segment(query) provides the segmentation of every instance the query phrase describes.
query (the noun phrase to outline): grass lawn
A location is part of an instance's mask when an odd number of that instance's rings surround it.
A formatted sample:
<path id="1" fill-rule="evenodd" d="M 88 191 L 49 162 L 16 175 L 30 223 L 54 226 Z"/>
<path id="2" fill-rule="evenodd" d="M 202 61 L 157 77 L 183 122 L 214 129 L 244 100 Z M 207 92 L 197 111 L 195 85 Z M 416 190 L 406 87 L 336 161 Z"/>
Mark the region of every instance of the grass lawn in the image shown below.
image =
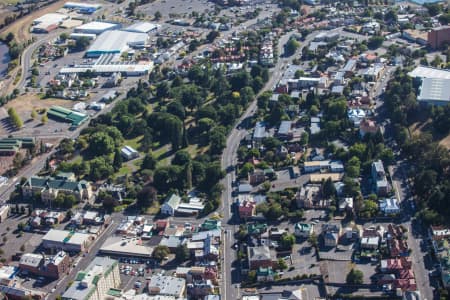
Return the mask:
<path id="1" fill-rule="evenodd" d="M 132 139 L 125 139 L 123 144 L 129 146 L 137 150 L 139 149 L 141 145 L 140 142 L 143 136 L 142 135 Z"/>
<path id="2" fill-rule="evenodd" d="M 131 174 L 132 172 L 132 170 L 128 167 L 130 166 L 124 165 L 119 169 L 120 170 L 113 175 L 116 177 L 118 177 L 123 176 L 127 174 Z"/>
<path id="3" fill-rule="evenodd" d="M 150 207 L 146 210 L 146 214 L 155 215 L 159 213 L 160 209 L 160 205 L 158 201 L 154 201 L 152 206 Z"/>

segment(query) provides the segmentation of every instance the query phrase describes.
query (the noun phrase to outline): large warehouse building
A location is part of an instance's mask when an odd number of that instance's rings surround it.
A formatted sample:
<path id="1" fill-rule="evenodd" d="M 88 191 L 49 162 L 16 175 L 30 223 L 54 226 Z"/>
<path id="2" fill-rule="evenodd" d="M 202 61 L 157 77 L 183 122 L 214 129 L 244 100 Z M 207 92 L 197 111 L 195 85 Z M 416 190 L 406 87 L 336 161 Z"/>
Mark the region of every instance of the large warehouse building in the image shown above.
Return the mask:
<path id="1" fill-rule="evenodd" d="M 74 30 L 75 33 L 98 34 L 100 34 L 106 31 L 111 30 L 119 29 L 121 28 L 121 24 L 93 21 L 95 22 L 90 22 L 77 27 Z"/>
<path id="2" fill-rule="evenodd" d="M 145 64 L 101 64 L 89 66 L 78 66 L 62 68 L 60 71 L 60 74 L 84 73 L 88 70 L 96 74 L 107 75 L 107 74 L 120 73 L 123 75 L 132 76 L 140 76 L 149 74 L 153 68 L 153 62 L 149 62 Z"/>
<path id="3" fill-rule="evenodd" d="M 90 14 L 94 13 L 96 11 L 101 8 L 101 5 L 99 4 L 77 3 L 79 2 L 67 2 L 64 6 L 64 8 L 68 9 L 72 9 L 76 10 L 81 13 Z"/>
<path id="4" fill-rule="evenodd" d="M 153 23 L 145 22 L 139 22 L 141 23 L 136 23 L 124 29 L 125 31 L 141 33 L 148 33 L 157 31 L 161 26 L 161 25 Z"/>
<path id="5" fill-rule="evenodd" d="M 56 29 L 63 21 L 69 19 L 69 16 L 63 14 L 55 13 L 48 13 L 34 20 L 33 23 L 32 31 L 36 33 L 47 33 L 51 31 Z"/>
<path id="6" fill-rule="evenodd" d="M 131 48 L 143 48 L 147 43 L 148 39 L 148 35 L 144 33 L 127 32 L 125 31 L 114 30 L 110 31 L 107 31 L 98 36 L 98 37 L 86 53 L 86 57 L 99 57 L 104 54 L 120 54 L 127 51 Z"/>

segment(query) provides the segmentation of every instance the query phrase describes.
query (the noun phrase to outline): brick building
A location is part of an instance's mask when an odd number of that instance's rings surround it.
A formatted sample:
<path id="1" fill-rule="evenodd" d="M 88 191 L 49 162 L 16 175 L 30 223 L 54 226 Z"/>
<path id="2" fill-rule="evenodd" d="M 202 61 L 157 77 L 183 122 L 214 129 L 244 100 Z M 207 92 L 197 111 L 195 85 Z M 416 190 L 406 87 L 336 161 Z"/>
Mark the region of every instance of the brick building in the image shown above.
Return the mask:
<path id="1" fill-rule="evenodd" d="M 428 42 L 433 49 L 436 49 L 442 47 L 445 42 L 450 43 L 450 26 L 442 26 L 440 27 L 434 28 L 429 32 L 428 33 Z"/>

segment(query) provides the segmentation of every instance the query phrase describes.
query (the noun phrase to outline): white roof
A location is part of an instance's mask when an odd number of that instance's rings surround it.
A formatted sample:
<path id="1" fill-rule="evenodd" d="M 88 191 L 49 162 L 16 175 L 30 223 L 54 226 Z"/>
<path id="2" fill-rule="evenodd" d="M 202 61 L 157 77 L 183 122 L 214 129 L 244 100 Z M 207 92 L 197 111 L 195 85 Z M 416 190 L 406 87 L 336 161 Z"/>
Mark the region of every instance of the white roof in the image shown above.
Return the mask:
<path id="1" fill-rule="evenodd" d="M 142 33 L 147 33 L 154 30 L 159 29 L 157 28 L 162 27 L 158 24 L 157 24 L 146 22 L 139 22 L 141 23 L 136 23 L 124 29 L 126 31 Z"/>
<path id="2" fill-rule="evenodd" d="M 145 44 L 148 39 L 148 35 L 144 33 L 140 33 L 130 32 L 118 30 L 109 30 L 111 31 L 106 31 L 99 35 L 95 42 L 91 46 L 87 52 L 88 54 L 91 52 L 103 52 L 108 53 L 118 51 L 116 52 L 121 52 L 128 49 L 129 45 L 136 44 Z"/>
<path id="3" fill-rule="evenodd" d="M 151 63 L 145 64 L 119 64 L 115 65 L 111 64 L 112 65 L 97 65 L 78 67 L 66 67 L 61 69 L 59 73 L 62 74 L 79 73 L 83 73 L 89 70 L 95 73 L 114 73 L 118 72 L 131 73 L 149 73 L 153 68 L 153 63 L 149 62 Z"/>
<path id="4" fill-rule="evenodd" d="M 75 28 L 76 31 L 89 31 L 93 30 L 104 31 L 108 30 L 108 29 L 117 27 L 118 25 L 114 23 L 102 22 L 94 21 L 82 25 Z"/>
<path id="5" fill-rule="evenodd" d="M 419 96 L 417 98 L 418 101 L 437 101 L 450 102 L 450 79 L 434 78 L 423 78 Z"/>
<path id="6" fill-rule="evenodd" d="M 418 67 L 417 67 L 412 71 L 407 74 L 412 77 L 427 78 L 446 79 L 450 79 L 450 70 L 438 69 L 430 67 L 420 66 Z"/>
<path id="7" fill-rule="evenodd" d="M 116 237 L 111 237 L 105 241 L 105 242 L 99 250 L 101 253 L 119 255 L 127 255 L 143 257 L 151 257 L 154 248 L 147 246 L 140 240 L 136 239 L 132 239 L 122 240 L 120 236 L 114 236 Z"/>
<path id="8" fill-rule="evenodd" d="M 66 15 L 58 13 L 48 13 L 34 20 L 34 24 L 41 24 L 39 23 L 48 24 L 55 24 L 59 23 L 64 20 L 68 18 Z"/>

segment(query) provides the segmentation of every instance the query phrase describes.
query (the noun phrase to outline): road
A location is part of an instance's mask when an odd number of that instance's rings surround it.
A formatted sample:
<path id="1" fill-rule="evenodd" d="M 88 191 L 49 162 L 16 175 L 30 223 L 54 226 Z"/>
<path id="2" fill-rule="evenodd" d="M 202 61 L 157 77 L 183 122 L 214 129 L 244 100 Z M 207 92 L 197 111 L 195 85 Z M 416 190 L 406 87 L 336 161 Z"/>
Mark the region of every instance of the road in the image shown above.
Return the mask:
<path id="1" fill-rule="evenodd" d="M 222 299 L 240 299 L 240 293 L 239 286 L 240 280 L 240 271 L 236 264 L 235 258 L 236 251 L 231 248 L 234 243 L 234 235 L 238 229 L 237 223 L 232 219 L 231 206 L 233 199 L 231 195 L 233 189 L 232 183 L 236 178 L 234 171 L 226 175 L 222 182 L 224 188 L 221 205 L 219 209 L 222 213 L 224 222 L 223 229 L 224 229 L 222 259 L 222 279 L 220 284 Z M 228 136 L 226 146 L 223 153 L 221 161 L 222 168 L 227 169 L 227 167 L 236 165 L 237 161 L 237 155 L 236 153 L 241 141 L 248 132 L 244 129 L 238 129 L 236 125 Z M 268 90 L 272 90 L 275 85 L 281 78 L 284 70 L 289 63 L 301 53 L 303 47 L 309 44 L 319 32 L 314 32 L 306 37 L 295 54 L 290 57 L 280 57 L 272 71 L 270 78 L 258 95 Z M 240 124 L 245 119 L 254 115 L 257 109 L 256 97 L 243 114 L 236 124 Z M 294 32 L 293 30 L 280 37 L 278 44 L 278 54 L 284 53 L 283 46 Z"/>
<path id="2" fill-rule="evenodd" d="M 88 265 L 92 262 L 96 255 L 97 255 L 98 251 L 105 241 L 115 230 L 120 223 L 122 215 L 120 214 L 112 214 L 112 222 L 94 242 L 94 243 L 89 250 L 89 252 L 85 254 L 72 270 L 70 271 L 69 275 L 66 276 L 56 284 L 54 292 L 50 293 L 46 299 L 50 300 L 54 300 L 58 295 L 62 295 L 66 289 L 69 282 L 73 281 L 79 271 L 86 269 Z"/>

